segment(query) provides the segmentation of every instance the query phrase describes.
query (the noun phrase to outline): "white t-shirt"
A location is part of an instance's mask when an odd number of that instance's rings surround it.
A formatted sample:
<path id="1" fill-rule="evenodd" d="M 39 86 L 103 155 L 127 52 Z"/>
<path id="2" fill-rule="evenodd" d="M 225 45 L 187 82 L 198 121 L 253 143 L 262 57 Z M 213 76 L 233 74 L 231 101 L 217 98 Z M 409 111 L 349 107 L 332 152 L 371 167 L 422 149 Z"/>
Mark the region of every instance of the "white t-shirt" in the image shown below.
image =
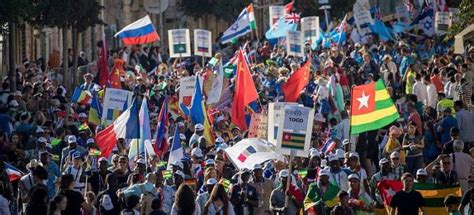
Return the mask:
<path id="1" fill-rule="evenodd" d="M 201 211 L 199 206 L 200 205 L 196 204 L 195 209 L 193 214 L 189 214 L 192 215 L 201 215 Z M 175 204 L 173 204 L 170 215 L 178 215 L 178 209 L 177 209 Z"/>

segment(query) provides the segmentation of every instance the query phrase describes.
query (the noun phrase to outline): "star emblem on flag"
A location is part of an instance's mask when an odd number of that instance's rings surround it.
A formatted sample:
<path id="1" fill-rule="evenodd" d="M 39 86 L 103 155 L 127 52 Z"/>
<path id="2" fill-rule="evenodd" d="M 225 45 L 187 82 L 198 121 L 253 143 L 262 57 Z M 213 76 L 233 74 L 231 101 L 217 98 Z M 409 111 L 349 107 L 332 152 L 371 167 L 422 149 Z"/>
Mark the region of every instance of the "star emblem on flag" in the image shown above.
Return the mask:
<path id="1" fill-rule="evenodd" d="M 432 24 L 431 21 L 426 21 L 424 24 L 425 29 L 429 29 L 432 28 Z"/>
<path id="2" fill-rule="evenodd" d="M 232 25 L 231 30 L 236 31 L 239 27 L 238 23 L 237 22 L 233 24 L 235 25 Z"/>
<path id="3" fill-rule="evenodd" d="M 363 91 L 361 97 L 355 99 L 360 102 L 358 107 L 359 111 L 362 107 L 368 108 L 369 106 L 368 102 L 369 102 L 370 95 L 367 95 L 366 96 L 365 91 Z"/>

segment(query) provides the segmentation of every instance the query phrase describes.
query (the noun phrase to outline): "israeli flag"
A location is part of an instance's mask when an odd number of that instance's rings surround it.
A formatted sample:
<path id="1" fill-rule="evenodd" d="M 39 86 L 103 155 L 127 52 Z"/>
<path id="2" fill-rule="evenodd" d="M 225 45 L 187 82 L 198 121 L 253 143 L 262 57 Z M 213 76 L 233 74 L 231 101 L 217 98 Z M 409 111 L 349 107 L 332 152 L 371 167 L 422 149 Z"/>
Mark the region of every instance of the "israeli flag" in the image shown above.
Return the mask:
<path id="1" fill-rule="evenodd" d="M 244 8 L 240 14 L 235 22 L 225 31 L 220 39 L 221 43 L 226 43 L 230 42 L 234 39 L 242 36 L 246 34 L 247 33 L 251 32 L 251 29 L 249 23 L 249 17 L 246 8 Z"/>

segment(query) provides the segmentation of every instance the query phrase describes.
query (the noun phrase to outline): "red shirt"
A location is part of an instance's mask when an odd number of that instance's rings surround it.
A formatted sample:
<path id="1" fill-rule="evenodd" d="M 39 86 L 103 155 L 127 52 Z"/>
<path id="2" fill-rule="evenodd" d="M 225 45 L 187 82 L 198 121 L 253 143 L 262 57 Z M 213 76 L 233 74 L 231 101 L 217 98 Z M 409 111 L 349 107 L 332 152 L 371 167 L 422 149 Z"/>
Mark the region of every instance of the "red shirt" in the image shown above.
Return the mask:
<path id="1" fill-rule="evenodd" d="M 434 75 L 432 76 L 431 77 L 431 82 L 435 85 L 437 92 L 443 92 L 443 85 L 439 76 L 438 75 Z"/>

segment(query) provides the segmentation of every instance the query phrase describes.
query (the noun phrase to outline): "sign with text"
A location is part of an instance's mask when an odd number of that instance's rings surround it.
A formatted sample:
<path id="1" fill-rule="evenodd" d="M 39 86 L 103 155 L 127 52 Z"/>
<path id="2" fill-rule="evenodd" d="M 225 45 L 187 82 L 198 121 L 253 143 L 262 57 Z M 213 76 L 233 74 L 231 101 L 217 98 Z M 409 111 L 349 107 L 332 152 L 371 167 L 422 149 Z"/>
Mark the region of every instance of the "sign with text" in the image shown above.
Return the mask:
<path id="1" fill-rule="evenodd" d="M 285 13 L 284 6 L 269 6 L 269 19 L 270 27 L 272 27 L 279 19 L 285 15 Z"/>
<path id="2" fill-rule="evenodd" d="M 248 138 L 252 138 L 267 139 L 267 131 L 268 119 L 267 115 L 266 115 L 262 113 L 253 113 L 251 117 L 251 120 L 249 128 Z"/>
<path id="3" fill-rule="evenodd" d="M 353 14 L 356 25 L 358 32 L 361 36 L 364 36 L 371 33 L 370 26 L 373 22 L 372 17 L 370 11 L 370 4 L 368 0 L 357 0 L 355 4 L 353 6 Z"/>
<path id="4" fill-rule="evenodd" d="M 451 25 L 452 25 L 453 19 L 453 13 L 449 12 L 441 12 L 437 11 L 435 15 L 435 31 L 437 35 L 442 35 L 446 33 Z"/>
<path id="5" fill-rule="evenodd" d="M 173 29 L 168 31 L 169 44 L 170 56 L 171 58 L 186 57 L 191 57 L 190 38 L 189 29 Z"/>
<path id="6" fill-rule="evenodd" d="M 287 51 L 287 55 L 297 57 L 302 57 L 304 56 L 304 52 L 303 41 L 302 36 L 300 31 L 287 31 L 287 39 L 286 41 L 287 45 L 286 49 Z"/>
<path id="7" fill-rule="evenodd" d="M 296 106 L 285 106 L 281 112 L 279 127 L 277 138 L 277 150 L 281 153 L 286 155 L 290 155 L 291 151 L 295 151 L 296 156 L 304 157 L 308 157 L 313 124 L 314 113 L 314 109 L 306 107 Z"/>
<path id="8" fill-rule="evenodd" d="M 278 102 L 274 103 L 269 103 L 268 106 L 268 117 L 267 136 L 267 141 L 275 145 L 276 145 L 277 141 L 277 136 L 280 122 L 281 112 L 285 106 L 296 106 L 300 105 L 296 103 L 284 102 Z"/>
<path id="9" fill-rule="evenodd" d="M 207 57 L 212 57 L 212 43 L 211 32 L 207 30 L 199 29 L 195 29 L 194 32 L 194 55 L 202 56 Z"/>
<path id="10" fill-rule="evenodd" d="M 104 98 L 103 108 L 102 115 L 101 119 L 105 121 L 107 125 L 111 124 L 127 107 L 127 106 L 132 104 L 132 101 L 133 93 L 130 91 L 119 89 L 110 88 L 106 88 Z"/>
<path id="11" fill-rule="evenodd" d="M 409 12 L 407 6 L 402 4 L 396 7 L 396 15 L 399 22 L 409 23 L 408 22 Z"/>
<path id="12" fill-rule="evenodd" d="M 319 32 L 320 34 L 319 27 L 319 17 L 315 16 L 311 16 L 309 17 L 305 17 L 301 19 L 301 33 L 302 31 L 304 41 L 312 41 L 310 42 L 316 41 L 319 37 Z"/>
<path id="13" fill-rule="evenodd" d="M 179 104 L 184 104 L 185 106 L 190 107 L 194 93 L 195 93 L 196 80 L 196 76 L 191 76 L 187 77 L 181 77 L 180 79 L 179 98 Z M 202 79 L 201 77 L 200 79 L 201 91 L 202 89 Z"/>

